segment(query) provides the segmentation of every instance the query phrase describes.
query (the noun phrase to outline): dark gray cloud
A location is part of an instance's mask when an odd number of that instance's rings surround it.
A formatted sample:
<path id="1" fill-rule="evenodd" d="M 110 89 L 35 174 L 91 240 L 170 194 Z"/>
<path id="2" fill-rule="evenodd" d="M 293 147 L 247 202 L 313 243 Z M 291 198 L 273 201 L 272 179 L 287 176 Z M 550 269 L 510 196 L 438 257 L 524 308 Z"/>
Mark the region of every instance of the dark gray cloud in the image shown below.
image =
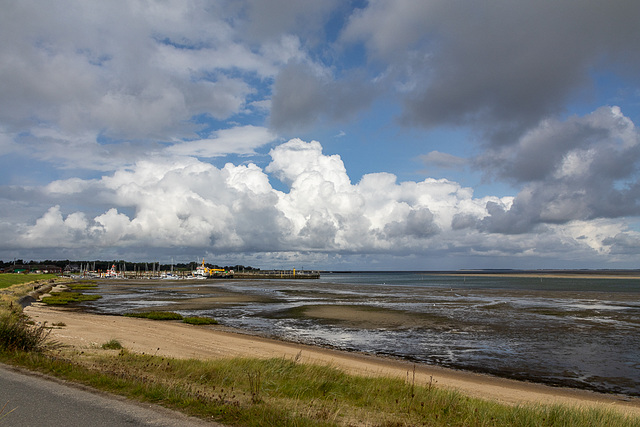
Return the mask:
<path id="1" fill-rule="evenodd" d="M 438 168 L 451 169 L 462 168 L 466 166 L 468 162 L 467 159 L 456 156 L 450 154 L 437 151 L 432 151 L 427 154 L 420 156 L 420 160 L 428 167 L 434 167 Z"/>
<path id="2" fill-rule="evenodd" d="M 367 47 L 372 58 L 388 63 L 391 70 L 401 70 L 407 87 L 402 118 L 405 123 L 429 127 L 441 125 L 470 125 L 482 131 L 495 143 L 508 142 L 547 116 L 561 112 L 573 95 L 583 94 L 589 86 L 594 70 L 617 70 L 617 64 L 624 63 L 629 78 L 640 70 L 640 28 L 637 24 L 640 17 L 640 3 L 626 0 L 594 1 L 515 2 L 509 1 L 476 2 L 434 0 L 425 2 L 376 2 L 354 15 L 344 33 L 345 42 L 362 41 Z"/>
<path id="3" fill-rule="evenodd" d="M 572 118 L 564 122 L 547 120 L 521 138 L 518 143 L 489 150 L 478 159 L 485 169 L 490 170 L 499 178 L 525 184 L 510 209 L 506 210 L 499 206 L 488 206 L 489 216 L 482 221 L 488 231 L 506 233 L 519 233 L 528 232 L 539 223 L 564 223 L 574 220 L 588 220 L 598 218 L 615 218 L 640 214 L 640 135 L 631 121 L 622 115 L 619 109 L 604 107 L 587 116 Z"/>
<path id="4" fill-rule="evenodd" d="M 634 124 L 616 107 L 603 107 L 583 117 L 574 116 L 564 121 L 549 119 L 544 121 L 511 144 L 488 149 L 476 159 L 476 164 L 495 177 L 518 183 L 537 182 L 545 182 L 563 177 L 579 177 L 583 180 L 598 179 L 615 180 L 624 178 L 635 171 L 638 154 L 639 136 Z"/>
<path id="5" fill-rule="evenodd" d="M 336 80 L 329 74 L 327 70 L 304 63 L 293 62 L 284 67 L 276 78 L 273 89 L 271 116 L 271 126 L 278 131 L 288 131 L 303 130 L 324 119 L 342 122 L 353 118 L 355 114 L 371 104 L 378 91 L 372 84 L 356 75 L 352 75 L 344 79 Z"/>
<path id="6" fill-rule="evenodd" d="M 624 233 L 621 233 L 614 236 L 604 239 L 603 243 L 611 246 L 611 253 L 617 255 L 637 255 L 638 251 L 640 247 L 640 237 L 636 236 L 632 236 Z"/>
<path id="7" fill-rule="evenodd" d="M 339 1 L 335 0 L 304 2 L 292 2 L 288 0 L 248 0 L 239 2 L 234 0 L 228 3 L 227 9 L 240 18 L 239 27 L 248 38 L 261 43 L 266 39 L 277 38 L 286 33 L 295 33 L 306 38 L 315 38 L 322 30 L 323 26 L 330 16 Z"/>
<path id="8" fill-rule="evenodd" d="M 422 208 L 420 209 L 410 211 L 406 218 L 401 221 L 395 221 L 386 225 L 384 229 L 385 234 L 387 237 L 392 239 L 401 236 L 410 236 L 414 238 L 426 238 L 437 234 L 440 230 L 434 220 L 434 216 L 428 208 Z"/>

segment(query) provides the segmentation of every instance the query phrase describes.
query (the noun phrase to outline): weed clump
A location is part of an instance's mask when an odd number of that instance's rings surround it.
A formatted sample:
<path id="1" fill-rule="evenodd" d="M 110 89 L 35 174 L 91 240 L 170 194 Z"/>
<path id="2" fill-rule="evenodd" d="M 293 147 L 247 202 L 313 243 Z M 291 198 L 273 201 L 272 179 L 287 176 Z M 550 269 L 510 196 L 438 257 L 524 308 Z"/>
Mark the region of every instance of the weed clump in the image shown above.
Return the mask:
<path id="1" fill-rule="evenodd" d="M 75 291 L 80 290 L 85 290 L 94 289 L 98 287 L 97 283 L 93 281 L 83 280 L 85 281 L 81 281 L 67 284 L 68 288 Z"/>
<path id="2" fill-rule="evenodd" d="M 102 350 L 103 349 L 110 350 L 121 350 L 123 347 L 121 343 L 116 339 L 112 339 L 101 345 Z"/>
<path id="3" fill-rule="evenodd" d="M 173 312 L 153 311 L 148 312 L 128 313 L 123 314 L 124 316 L 129 317 L 141 318 L 145 318 L 153 320 L 183 320 L 183 316 L 177 313 Z"/>
<path id="4" fill-rule="evenodd" d="M 0 314 L 0 349 L 7 351 L 43 352 L 48 346 L 48 339 L 50 329 L 44 325 L 34 325 L 25 314 L 14 312 Z"/>
<path id="5" fill-rule="evenodd" d="M 218 321 L 212 318 L 196 316 L 192 316 L 194 317 L 185 317 L 183 320 L 184 323 L 195 325 L 214 325 L 218 324 Z"/>
<path id="6" fill-rule="evenodd" d="M 101 295 L 86 295 L 81 293 L 75 292 L 52 292 L 51 296 L 43 297 L 42 302 L 48 305 L 67 305 L 67 304 L 85 301 L 93 301 L 101 298 Z"/>

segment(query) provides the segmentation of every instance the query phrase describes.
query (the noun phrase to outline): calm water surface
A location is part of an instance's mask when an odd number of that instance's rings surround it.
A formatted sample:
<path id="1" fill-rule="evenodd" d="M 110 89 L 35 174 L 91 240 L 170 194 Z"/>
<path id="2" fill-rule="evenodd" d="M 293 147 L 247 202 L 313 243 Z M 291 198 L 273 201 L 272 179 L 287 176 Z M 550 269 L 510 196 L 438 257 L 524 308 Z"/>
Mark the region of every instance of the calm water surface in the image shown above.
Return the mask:
<path id="1" fill-rule="evenodd" d="M 92 311 L 111 314 L 153 309 L 171 310 L 186 315 L 212 316 L 224 324 L 287 340 L 401 358 L 421 362 L 488 373 L 518 379 L 640 396 L 640 281 L 629 279 L 579 279 L 440 276 L 404 272 L 400 273 L 377 273 L 325 274 L 318 280 L 263 280 L 101 281 L 96 292 L 104 297 L 85 306 Z"/>

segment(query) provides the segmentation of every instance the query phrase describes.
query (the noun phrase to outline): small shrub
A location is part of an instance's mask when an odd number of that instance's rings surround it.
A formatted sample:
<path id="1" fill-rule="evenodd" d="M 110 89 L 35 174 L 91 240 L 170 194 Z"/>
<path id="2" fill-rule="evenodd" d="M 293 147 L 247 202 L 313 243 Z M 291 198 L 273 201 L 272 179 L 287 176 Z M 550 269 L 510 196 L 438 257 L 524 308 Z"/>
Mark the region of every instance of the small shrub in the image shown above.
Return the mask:
<path id="1" fill-rule="evenodd" d="M 153 320 L 183 320 L 183 316 L 177 313 L 173 312 L 149 311 L 151 312 L 129 313 L 125 313 L 124 316 L 131 317 L 141 318 L 145 318 Z"/>
<path id="2" fill-rule="evenodd" d="M 123 348 L 122 344 L 116 339 L 112 339 L 107 342 L 103 344 L 102 344 L 101 348 L 103 349 L 110 350 L 119 350 Z"/>
<path id="3" fill-rule="evenodd" d="M 186 323 L 194 325 L 213 325 L 218 324 L 218 321 L 212 318 L 196 316 L 192 316 L 194 317 L 185 317 L 183 320 L 184 323 Z"/>
<path id="4" fill-rule="evenodd" d="M 47 346 L 47 343 L 50 330 L 46 325 L 31 325 L 26 315 L 15 313 L 3 314 L 0 318 L 0 349 L 10 351 L 43 352 Z"/>

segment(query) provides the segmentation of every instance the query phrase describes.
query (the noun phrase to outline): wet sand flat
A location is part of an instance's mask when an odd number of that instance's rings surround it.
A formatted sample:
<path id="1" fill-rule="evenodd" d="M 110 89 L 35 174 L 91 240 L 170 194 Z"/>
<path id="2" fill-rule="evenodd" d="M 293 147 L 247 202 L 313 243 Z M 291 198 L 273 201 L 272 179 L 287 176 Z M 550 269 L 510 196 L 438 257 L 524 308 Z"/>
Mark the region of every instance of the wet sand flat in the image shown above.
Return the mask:
<path id="1" fill-rule="evenodd" d="M 326 305 L 318 305 L 304 306 L 298 309 L 302 315 L 308 317 L 320 320 L 326 320 L 339 323 L 345 326 L 367 329 L 401 329 L 421 327 L 434 329 L 439 328 L 447 328 L 452 329 L 456 327 L 446 320 L 435 316 L 422 315 L 418 316 L 414 314 L 406 313 L 401 311 L 367 306 L 333 305 L 328 304 Z"/>
<path id="2" fill-rule="evenodd" d="M 240 304 L 258 302 L 264 302 L 264 298 L 254 297 L 247 295 L 223 295 L 221 296 L 216 296 L 193 298 L 177 301 L 163 306 L 159 306 L 154 309 L 162 311 L 166 310 L 170 311 L 175 310 L 200 310 L 209 309 L 216 306 L 232 304 Z"/>
<path id="3" fill-rule="evenodd" d="M 316 306 L 308 306 L 303 308 L 304 315 L 319 319 L 328 319 L 356 325 L 362 328 L 397 328 L 409 326 L 415 324 L 415 317 L 398 311 L 378 309 L 370 307 L 363 307 L 339 305 L 318 305 Z"/>

